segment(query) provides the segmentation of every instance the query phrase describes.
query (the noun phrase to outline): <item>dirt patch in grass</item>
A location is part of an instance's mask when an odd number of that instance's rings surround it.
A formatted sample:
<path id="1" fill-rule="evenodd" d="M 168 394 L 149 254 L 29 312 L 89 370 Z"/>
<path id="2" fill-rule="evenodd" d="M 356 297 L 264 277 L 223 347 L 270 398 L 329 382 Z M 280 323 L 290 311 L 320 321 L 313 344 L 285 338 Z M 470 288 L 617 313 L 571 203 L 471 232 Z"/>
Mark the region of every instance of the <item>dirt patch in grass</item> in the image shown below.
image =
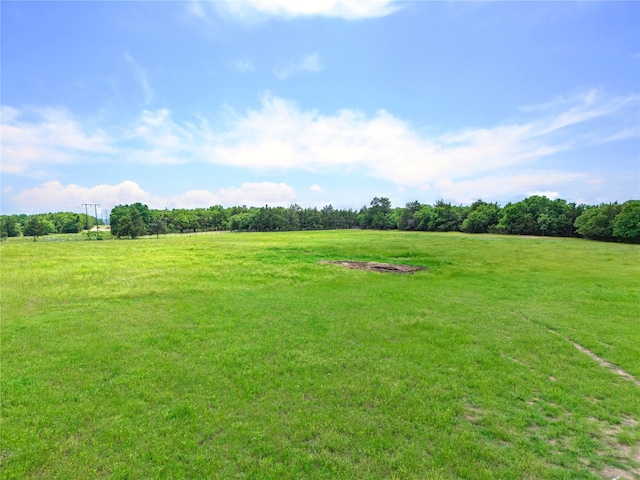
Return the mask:
<path id="1" fill-rule="evenodd" d="M 426 267 L 398 264 L 392 264 L 376 262 L 350 261 L 339 260 L 337 261 L 322 261 L 319 263 L 328 264 L 333 264 L 342 266 L 348 268 L 362 270 L 374 271 L 382 273 L 413 274 L 414 272 L 427 269 Z"/>
<path id="2" fill-rule="evenodd" d="M 598 471 L 592 469 L 592 472 L 606 479 L 629 480 L 640 479 L 640 447 L 624 444 L 619 439 L 619 435 L 622 431 L 624 427 L 637 427 L 638 421 L 629 417 L 624 417 L 618 425 L 611 425 L 594 418 L 589 419 L 597 424 L 604 435 L 604 442 L 610 452 L 624 467 L 618 466 L 606 465 Z"/>

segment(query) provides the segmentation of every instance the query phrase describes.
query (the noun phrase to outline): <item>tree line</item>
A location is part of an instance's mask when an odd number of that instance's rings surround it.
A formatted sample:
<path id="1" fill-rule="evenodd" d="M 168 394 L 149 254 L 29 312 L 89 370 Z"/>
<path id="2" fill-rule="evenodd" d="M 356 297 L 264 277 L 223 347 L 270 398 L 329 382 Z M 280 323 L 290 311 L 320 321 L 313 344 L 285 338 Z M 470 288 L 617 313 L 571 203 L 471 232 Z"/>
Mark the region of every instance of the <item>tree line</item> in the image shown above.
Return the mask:
<path id="1" fill-rule="evenodd" d="M 0 237 L 4 238 L 11 237 L 27 236 L 36 239 L 38 237 L 53 234 L 66 234 L 77 233 L 91 229 L 96 226 L 96 221 L 94 217 L 88 215 L 69 212 L 59 212 L 55 213 L 51 213 L 31 215 L 22 214 L 12 215 L 0 215 Z M 98 218 L 98 225 L 103 225 L 103 221 Z"/>
<path id="2" fill-rule="evenodd" d="M 468 206 L 456 205 L 440 200 L 431 205 L 416 201 L 407 203 L 404 207 L 392 207 L 390 200 L 384 197 L 376 197 L 359 211 L 348 209 L 337 209 L 330 205 L 320 208 L 303 208 L 296 204 L 285 207 L 229 207 L 215 206 L 193 209 L 154 210 L 143 204 L 119 205 L 112 209 L 110 219 L 111 234 L 117 238 L 217 230 L 244 231 L 279 231 L 359 228 L 364 229 L 423 231 L 482 233 L 567 237 L 582 237 L 593 240 L 640 243 L 640 200 L 589 205 L 570 203 L 562 199 L 552 200 L 544 196 L 531 196 L 519 202 L 509 203 L 504 206 L 479 200 Z M 39 236 L 51 233 L 76 233 L 86 226 L 93 227 L 95 220 L 85 215 L 65 212 L 30 216 L 16 215 L 0 216 L 0 233 L 3 238 L 11 236 Z"/>
<path id="3" fill-rule="evenodd" d="M 166 233 L 180 233 L 223 230 L 240 231 L 282 231 L 301 230 L 346 229 L 358 227 L 358 212 L 353 210 L 343 210 L 335 209 L 330 205 L 320 208 L 303 208 L 296 204 L 285 207 L 241 207 L 237 206 L 226 208 L 218 205 L 207 208 L 162 210 L 153 210 L 140 203 L 130 205 L 120 205 L 112 209 L 110 217 L 111 234 L 117 237 L 136 237 L 148 234 L 157 236 Z"/>

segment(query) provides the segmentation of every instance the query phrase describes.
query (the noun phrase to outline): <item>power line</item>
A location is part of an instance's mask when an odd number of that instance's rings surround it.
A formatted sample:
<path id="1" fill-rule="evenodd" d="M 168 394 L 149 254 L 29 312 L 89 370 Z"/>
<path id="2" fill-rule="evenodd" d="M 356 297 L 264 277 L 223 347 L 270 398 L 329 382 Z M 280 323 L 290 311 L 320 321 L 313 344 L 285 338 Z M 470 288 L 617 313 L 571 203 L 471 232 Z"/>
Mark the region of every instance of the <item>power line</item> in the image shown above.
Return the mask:
<path id="1" fill-rule="evenodd" d="M 97 208 L 101 206 L 100 205 L 95 203 L 83 203 L 82 206 L 85 206 L 86 216 L 86 226 L 88 231 L 88 207 L 90 206 L 94 206 L 95 215 L 96 231 L 98 232 L 99 230 L 97 214 Z"/>

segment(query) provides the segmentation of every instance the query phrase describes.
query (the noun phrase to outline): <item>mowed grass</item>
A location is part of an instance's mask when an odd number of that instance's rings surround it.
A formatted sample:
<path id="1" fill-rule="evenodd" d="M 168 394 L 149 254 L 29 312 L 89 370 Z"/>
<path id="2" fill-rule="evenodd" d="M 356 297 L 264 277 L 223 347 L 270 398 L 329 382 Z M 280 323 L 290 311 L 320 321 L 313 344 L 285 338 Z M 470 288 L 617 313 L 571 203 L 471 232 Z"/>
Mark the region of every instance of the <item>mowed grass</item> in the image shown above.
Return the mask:
<path id="1" fill-rule="evenodd" d="M 640 473 L 640 386 L 610 371 L 574 347 L 574 342 L 640 378 L 640 247 L 580 240 L 399 232 L 334 231 L 261 234 L 234 234 L 127 241 L 55 243 L 11 242 L 1 245 L 2 369 L 1 478 L 435 478 L 636 478 Z M 359 260 L 418 265 L 429 268 L 411 275 L 384 274 L 324 264 L 320 260 Z"/>

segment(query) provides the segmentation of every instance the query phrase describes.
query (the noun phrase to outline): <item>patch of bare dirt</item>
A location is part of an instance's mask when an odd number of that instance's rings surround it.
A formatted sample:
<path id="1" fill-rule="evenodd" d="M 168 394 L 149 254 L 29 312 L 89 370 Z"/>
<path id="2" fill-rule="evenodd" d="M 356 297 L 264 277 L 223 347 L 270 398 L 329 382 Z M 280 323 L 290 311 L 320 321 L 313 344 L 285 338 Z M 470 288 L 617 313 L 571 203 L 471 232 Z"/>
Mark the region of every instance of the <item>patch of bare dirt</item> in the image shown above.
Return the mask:
<path id="1" fill-rule="evenodd" d="M 639 422 L 631 417 L 626 417 L 622 419 L 620 424 L 612 425 L 606 423 L 595 418 L 590 418 L 590 420 L 598 424 L 604 436 L 606 446 L 610 449 L 610 453 L 625 465 L 625 468 L 616 467 L 607 465 L 599 471 L 593 470 L 591 471 L 605 479 L 628 480 L 636 480 L 640 479 L 640 448 L 627 445 L 620 443 L 618 439 L 618 435 L 622 430 L 622 426 L 635 427 Z"/>
<path id="2" fill-rule="evenodd" d="M 634 474 L 616 467 L 606 467 L 600 472 L 603 478 L 607 479 L 618 480 L 633 480 L 638 477 L 631 476 Z"/>
<path id="3" fill-rule="evenodd" d="M 427 269 L 424 267 L 400 264 L 392 264 L 376 262 L 350 261 L 339 260 L 337 261 L 321 261 L 321 263 L 328 264 L 333 264 L 353 269 L 373 271 L 384 273 L 411 274 L 418 271 Z"/>

